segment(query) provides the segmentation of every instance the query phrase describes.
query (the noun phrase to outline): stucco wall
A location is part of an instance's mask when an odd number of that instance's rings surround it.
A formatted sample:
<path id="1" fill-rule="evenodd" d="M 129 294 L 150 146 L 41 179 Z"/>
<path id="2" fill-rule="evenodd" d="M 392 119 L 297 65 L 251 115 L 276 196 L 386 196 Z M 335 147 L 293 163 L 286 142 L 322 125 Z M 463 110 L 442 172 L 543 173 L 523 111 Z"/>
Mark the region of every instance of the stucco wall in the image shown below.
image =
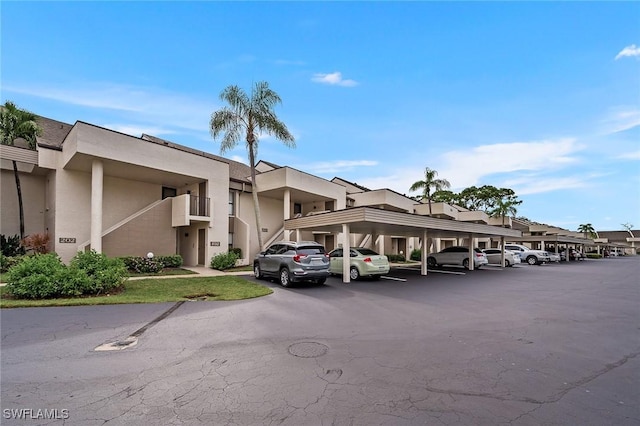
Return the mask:
<path id="1" fill-rule="evenodd" d="M 23 173 L 19 173 L 22 193 L 25 228 L 25 235 L 45 232 L 45 180 L 44 176 Z M 0 233 L 9 236 L 19 234 L 19 212 L 17 192 L 13 170 L 2 169 L 0 177 L 0 207 L 1 211 L 0 218 Z"/>
<path id="2" fill-rule="evenodd" d="M 103 237 L 103 253 L 109 256 L 143 256 L 150 252 L 159 255 L 170 255 L 176 253 L 176 229 L 171 227 L 171 199 L 166 199 L 160 204 L 145 212 Z"/>

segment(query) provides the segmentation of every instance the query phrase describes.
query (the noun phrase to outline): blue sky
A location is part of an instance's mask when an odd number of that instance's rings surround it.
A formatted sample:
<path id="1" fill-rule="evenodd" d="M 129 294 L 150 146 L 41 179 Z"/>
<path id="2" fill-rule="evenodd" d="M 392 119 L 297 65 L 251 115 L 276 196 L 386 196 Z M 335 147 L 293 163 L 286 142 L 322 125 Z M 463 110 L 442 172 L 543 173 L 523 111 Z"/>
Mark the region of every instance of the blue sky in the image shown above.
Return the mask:
<path id="1" fill-rule="evenodd" d="M 297 148 L 290 149 L 268 136 L 260 139 L 259 158 L 331 179 L 335 175 L 371 188 L 388 188 L 406 194 L 412 183 L 423 178 L 424 167 L 435 169 L 458 191 L 473 184 L 512 188 L 523 201 L 517 213 L 536 221 L 575 230 L 580 223 L 591 223 L 599 230 L 621 229 L 622 222 L 640 228 L 640 3 L 580 2 L 319 2 L 1 2 L 1 98 L 40 115 L 70 123 L 80 120 L 138 136 L 144 132 L 219 155 L 219 145 L 208 134 L 209 115 L 222 106 L 218 94 L 231 83 L 249 90 L 253 81 L 266 80 L 284 101 L 276 112 L 296 138 Z M 246 162 L 246 150 L 242 142 L 225 156 Z"/>

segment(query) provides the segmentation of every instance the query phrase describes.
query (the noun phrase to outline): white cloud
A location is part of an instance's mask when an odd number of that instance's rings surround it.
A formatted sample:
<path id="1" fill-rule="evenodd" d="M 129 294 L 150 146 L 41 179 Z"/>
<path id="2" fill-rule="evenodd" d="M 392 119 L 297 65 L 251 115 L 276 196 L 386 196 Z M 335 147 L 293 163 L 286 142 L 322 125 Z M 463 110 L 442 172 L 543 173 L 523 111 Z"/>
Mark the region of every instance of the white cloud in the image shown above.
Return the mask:
<path id="1" fill-rule="evenodd" d="M 602 121 L 605 134 L 612 134 L 628 130 L 640 126 L 640 109 L 624 107 L 619 107 L 608 114 L 608 116 Z"/>
<path id="2" fill-rule="evenodd" d="M 526 179 L 524 178 L 518 178 L 504 181 L 504 186 L 513 189 L 517 195 L 523 195 L 550 192 L 560 190 L 574 189 L 584 187 L 588 185 L 588 181 L 583 177 L 567 177 L 557 178 L 553 177 L 547 178 L 542 178 L 538 176 L 533 176 Z"/>
<path id="3" fill-rule="evenodd" d="M 358 85 L 359 84 L 355 80 L 347 79 L 343 79 L 341 72 L 328 73 L 330 74 L 317 73 L 313 76 L 311 80 L 318 83 L 341 86 L 350 87 Z"/>
<path id="4" fill-rule="evenodd" d="M 482 177 L 496 174 L 523 171 L 537 171 L 557 168 L 577 161 L 570 155 L 582 149 L 573 138 L 562 138 L 542 141 L 505 143 L 480 146 L 467 150 L 458 150 L 449 152 L 442 155 L 444 166 L 438 169 L 439 177 L 447 179 L 454 188 L 462 188 L 478 184 Z"/>
<path id="5" fill-rule="evenodd" d="M 640 150 L 637 150 L 639 151 L 625 153 L 620 155 L 616 157 L 617 159 L 630 160 L 640 160 Z"/>
<path id="6" fill-rule="evenodd" d="M 152 126 L 137 125 L 123 124 L 102 124 L 99 126 L 106 128 L 122 133 L 130 135 L 137 137 L 140 137 L 143 133 L 154 136 L 167 135 L 174 134 L 174 131 L 163 128 Z"/>
<path id="7" fill-rule="evenodd" d="M 627 46 L 621 51 L 616 55 L 615 60 L 617 60 L 623 57 L 629 57 L 640 56 L 640 47 L 638 47 L 634 44 Z"/>
<path id="8" fill-rule="evenodd" d="M 313 173 L 323 174 L 332 173 L 339 173 L 351 170 L 358 167 L 369 167 L 378 165 L 378 161 L 360 160 L 336 160 L 338 161 L 324 162 L 319 162 L 301 166 L 300 169 Z"/>
<path id="9" fill-rule="evenodd" d="M 87 84 L 77 84 L 71 87 L 40 86 L 36 85 L 22 86 L 6 86 L 3 90 L 56 101 L 58 102 L 111 111 L 123 114 L 128 119 L 139 122 L 161 123 L 165 126 L 207 132 L 210 115 L 216 108 L 215 103 L 202 100 L 152 87 L 141 87 L 111 83 L 91 83 Z"/>
<path id="10" fill-rule="evenodd" d="M 232 155 L 230 158 L 231 160 L 245 164 L 248 164 L 248 160 L 244 157 L 239 155 Z"/>

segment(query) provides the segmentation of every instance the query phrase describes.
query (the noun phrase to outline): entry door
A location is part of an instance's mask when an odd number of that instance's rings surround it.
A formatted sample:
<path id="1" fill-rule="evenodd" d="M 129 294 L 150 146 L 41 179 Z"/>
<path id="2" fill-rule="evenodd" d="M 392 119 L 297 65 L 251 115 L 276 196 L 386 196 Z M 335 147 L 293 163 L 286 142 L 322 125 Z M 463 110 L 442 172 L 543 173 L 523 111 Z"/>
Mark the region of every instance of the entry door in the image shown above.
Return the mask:
<path id="1" fill-rule="evenodd" d="M 206 230 L 204 229 L 199 229 L 198 232 L 198 265 L 205 265 L 205 261 L 206 241 Z"/>

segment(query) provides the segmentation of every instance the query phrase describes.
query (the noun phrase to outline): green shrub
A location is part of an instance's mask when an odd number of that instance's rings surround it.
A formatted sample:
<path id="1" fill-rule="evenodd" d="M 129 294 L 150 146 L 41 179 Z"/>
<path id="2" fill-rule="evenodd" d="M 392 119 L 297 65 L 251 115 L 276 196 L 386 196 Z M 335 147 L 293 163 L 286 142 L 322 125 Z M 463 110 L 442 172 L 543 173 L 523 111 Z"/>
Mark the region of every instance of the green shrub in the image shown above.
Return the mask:
<path id="1" fill-rule="evenodd" d="M 234 253 L 236 254 L 238 259 L 241 259 L 242 257 L 242 249 L 240 248 L 230 248 L 229 251 Z"/>
<path id="2" fill-rule="evenodd" d="M 24 257 L 25 256 L 16 256 L 14 257 L 6 256 L 1 253 L 0 254 L 0 272 L 6 272 L 13 266 L 20 262 Z"/>
<path id="3" fill-rule="evenodd" d="M 421 261 L 422 251 L 421 249 L 413 249 L 410 255 L 410 259 L 414 261 Z"/>
<path id="4" fill-rule="evenodd" d="M 12 297 L 26 299 L 43 299 L 59 297 L 77 297 L 83 295 L 95 295 L 113 290 L 121 285 L 126 278 L 127 272 L 122 261 L 108 258 L 104 255 L 93 251 L 78 253 L 72 260 L 67 268 L 55 253 L 41 254 L 26 256 L 18 263 L 10 268 L 7 275 L 7 288 Z"/>
<path id="5" fill-rule="evenodd" d="M 78 252 L 70 262 L 70 269 L 76 268 L 84 271 L 91 281 L 90 285 L 83 289 L 82 294 L 98 294 L 110 291 L 122 285 L 127 276 L 127 270 L 123 261 L 117 258 L 108 258 L 105 254 L 98 253 L 94 250 L 87 252 Z"/>
<path id="6" fill-rule="evenodd" d="M 592 259 L 601 259 L 602 257 L 602 255 L 601 254 L 593 253 L 587 253 L 586 256 L 587 258 Z"/>
<path id="7" fill-rule="evenodd" d="M 163 264 L 164 268 L 180 268 L 183 264 L 183 258 L 179 255 L 166 255 L 162 256 L 157 256 L 153 259 Z"/>
<path id="8" fill-rule="evenodd" d="M 235 266 L 238 259 L 237 253 L 231 252 L 225 253 L 221 253 L 215 256 L 211 259 L 211 263 L 210 265 L 212 269 L 221 270 L 225 270 L 231 268 Z"/>
<path id="9" fill-rule="evenodd" d="M 17 298 L 32 299 L 50 298 L 55 297 L 60 293 L 58 280 L 62 279 L 65 266 L 54 252 L 49 254 L 39 254 L 32 256 L 27 256 L 19 263 L 10 268 L 7 275 L 7 289 L 11 295 Z"/>
<path id="10" fill-rule="evenodd" d="M 387 257 L 389 262 L 405 262 L 406 260 L 405 256 L 401 254 L 386 254 Z"/>
<path id="11" fill-rule="evenodd" d="M 145 257 L 139 257 L 132 256 L 128 257 L 118 258 L 122 260 L 126 268 L 127 269 L 132 272 L 145 274 L 150 273 L 156 273 L 160 272 L 164 268 L 164 264 L 159 261 L 155 259 L 149 259 Z"/>
<path id="12" fill-rule="evenodd" d="M 10 257 L 14 257 L 26 254 L 25 253 L 25 248 L 22 246 L 20 237 L 17 235 L 11 236 L 7 238 L 4 234 L 0 234 L 0 247 L 2 255 Z"/>

